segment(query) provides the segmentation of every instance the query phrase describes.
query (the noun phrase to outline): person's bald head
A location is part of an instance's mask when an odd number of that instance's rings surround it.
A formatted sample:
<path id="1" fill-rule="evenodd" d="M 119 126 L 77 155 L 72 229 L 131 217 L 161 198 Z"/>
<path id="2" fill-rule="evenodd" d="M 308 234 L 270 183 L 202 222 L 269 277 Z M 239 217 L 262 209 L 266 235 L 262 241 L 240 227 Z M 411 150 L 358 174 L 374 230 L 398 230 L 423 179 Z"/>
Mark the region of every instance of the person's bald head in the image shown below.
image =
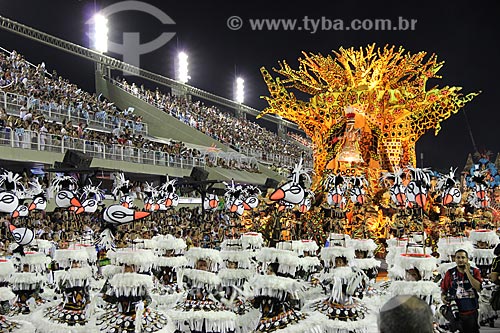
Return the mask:
<path id="1" fill-rule="evenodd" d="M 397 333 L 401 332 L 408 333 L 433 333 L 433 317 L 432 312 L 428 304 L 419 298 L 413 295 L 399 295 L 388 300 L 381 309 L 378 320 L 379 332 L 382 333 Z"/>

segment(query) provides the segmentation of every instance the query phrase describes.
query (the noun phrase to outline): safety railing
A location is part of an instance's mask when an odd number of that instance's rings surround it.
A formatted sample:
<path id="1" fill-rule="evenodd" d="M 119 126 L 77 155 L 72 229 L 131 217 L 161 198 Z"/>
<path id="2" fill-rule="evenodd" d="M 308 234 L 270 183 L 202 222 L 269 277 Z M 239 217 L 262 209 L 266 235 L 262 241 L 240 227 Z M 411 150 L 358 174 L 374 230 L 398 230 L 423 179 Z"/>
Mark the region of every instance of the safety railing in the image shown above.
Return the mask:
<path id="1" fill-rule="evenodd" d="M 121 129 L 128 128 L 132 133 L 137 134 L 147 135 L 148 131 L 148 127 L 146 123 L 126 119 L 121 117 L 110 115 L 105 111 L 94 112 L 86 110 L 82 107 L 68 106 L 51 102 L 41 101 L 35 98 L 8 92 L 0 91 L 0 103 L 8 114 L 19 116 L 21 105 L 26 104 L 27 109 L 36 109 L 48 120 L 62 122 L 62 120 L 71 121 L 75 124 L 84 123 L 92 127 L 101 128 L 112 131 L 116 126 Z"/>
<path id="2" fill-rule="evenodd" d="M 115 144 L 107 144 L 100 142 L 70 137 L 65 135 L 51 134 L 52 133 L 30 131 L 23 128 L 16 128 L 4 127 L 0 129 L 0 146 L 6 146 L 14 148 L 43 151 L 60 153 L 64 154 L 68 150 L 76 150 L 87 154 L 95 158 L 129 162 L 134 163 L 189 169 L 193 167 L 205 167 L 205 161 L 203 158 L 191 157 L 186 158 L 178 155 L 169 154 L 164 152 Z"/>
<path id="3" fill-rule="evenodd" d="M 241 148 L 240 151 L 243 154 L 248 156 L 253 157 L 262 162 L 278 165 L 287 166 L 292 166 L 299 162 L 299 158 L 294 156 L 278 154 L 267 152 L 261 150 L 253 149 L 247 149 Z M 303 158 L 303 166 L 307 168 L 312 168 L 313 165 L 312 160 L 312 154 L 310 154 Z"/>

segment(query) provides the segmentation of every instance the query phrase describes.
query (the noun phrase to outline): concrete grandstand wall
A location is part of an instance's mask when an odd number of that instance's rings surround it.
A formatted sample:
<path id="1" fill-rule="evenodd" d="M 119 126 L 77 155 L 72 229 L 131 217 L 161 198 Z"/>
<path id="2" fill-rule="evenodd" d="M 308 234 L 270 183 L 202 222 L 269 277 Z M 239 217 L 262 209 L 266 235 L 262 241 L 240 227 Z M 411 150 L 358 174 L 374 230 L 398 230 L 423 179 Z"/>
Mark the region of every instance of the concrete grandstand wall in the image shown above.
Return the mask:
<path id="1" fill-rule="evenodd" d="M 191 168 L 186 169 L 163 166 L 150 165 L 146 164 L 133 163 L 121 161 L 93 158 L 90 167 L 108 170 L 119 170 L 126 173 L 138 173 L 143 174 L 158 175 L 162 176 L 167 174 L 172 177 L 179 177 L 190 176 Z M 64 157 L 63 153 L 48 152 L 44 151 L 30 150 L 0 146 L 0 155 L 2 159 L 13 161 L 26 162 L 37 162 L 52 165 L 56 162 L 62 161 Z"/>

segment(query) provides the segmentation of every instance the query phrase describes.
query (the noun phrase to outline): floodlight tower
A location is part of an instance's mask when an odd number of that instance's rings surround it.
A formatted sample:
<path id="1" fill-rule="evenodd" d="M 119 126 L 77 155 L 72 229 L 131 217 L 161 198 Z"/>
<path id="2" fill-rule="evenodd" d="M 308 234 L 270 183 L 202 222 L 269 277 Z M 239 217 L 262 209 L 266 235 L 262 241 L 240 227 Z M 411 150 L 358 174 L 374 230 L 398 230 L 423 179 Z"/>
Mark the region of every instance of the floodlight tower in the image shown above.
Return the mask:
<path id="1" fill-rule="evenodd" d="M 237 77 L 235 81 L 234 88 L 234 98 L 238 105 L 235 111 L 236 113 L 236 117 L 238 118 L 245 119 L 246 117 L 245 112 L 243 111 L 244 93 L 244 79 L 240 77 Z"/>
<path id="2" fill-rule="evenodd" d="M 182 82 L 180 83 L 186 84 L 190 78 L 188 70 L 188 56 L 185 52 L 181 51 L 183 52 L 179 52 L 177 62 L 177 81 Z"/>
<path id="3" fill-rule="evenodd" d="M 235 94 L 235 99 L 238 103 L 243 104 L 244 100 L 244 79 L 240 77 L 238 77 L 237 79 L 236 77 Z"/>
<path id="4" fill-rule="evenodd" d="M 178 53 L 175 63 L 175 79 L 180 83 L 172 88 L 172 94 L 179 96 L 183 96 L 189 99 L 190 97 L 187 92 L 186 84 L 190 80 L 189 71 L 188 66 L 189 68 L 188 55 L 183 51 Z"/>
<path id="5" fill-rule="evenodd" d="M 108 32 L 109 30 L 107 25 L 108 19 L 103 15 L 97 12 L 93 17 L 93 26 L 94 28 L 92 38 L 92 47 L 98 52 L 102 54 L 108 52 Z M 111 75 L 109 67 L 105 68 L 102 64 L 96 61 L 95 66 L 96 72 L 105 73 L 109 76 Z"/>
<path id="6" fill-rule="evenodd" d="M 94 49 L 99 52 L 104 53 L 108 52 L 108 32 L 109 30 L 107 26 L 108 21 L 106 17 L 99 13 L 94 15 Z"/>

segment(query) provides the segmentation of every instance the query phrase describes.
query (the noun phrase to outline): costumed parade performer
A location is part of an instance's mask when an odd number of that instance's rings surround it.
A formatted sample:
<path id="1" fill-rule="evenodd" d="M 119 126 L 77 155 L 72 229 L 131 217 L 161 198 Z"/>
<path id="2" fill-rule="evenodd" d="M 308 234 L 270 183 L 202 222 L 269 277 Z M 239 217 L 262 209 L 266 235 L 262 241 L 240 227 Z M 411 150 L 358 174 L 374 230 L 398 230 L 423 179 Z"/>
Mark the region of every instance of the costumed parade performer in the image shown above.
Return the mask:
<path id="1" fill-rule="evenodd" d="M 222 261 L 222 267 L 218 273 L 224 293 L 224 302 L 227 307 L 237 314 L 236 323 L 236 332 L 241 333 L 250 332 L 256 327 L 260 317 L 259 311 L 253 308 L 251 304 L 245 296 L 249 287 L 248 281 L 256 272 L 256 268 L 251 261 L 254 254 L 252 250 L 243 250 L 241 239 L 227 239 L 222 242 L 220 254 Z"/>
<path id="2" fill-rule="evenodd" d="M 296 253 L 288 250 L 265 247 L 257 254 L 257 259 L 261 265 L 262 269 L 262 274 L 254 276 L 249 282 L 253 289 L 253 306 L 259 309 L 261 316 L 260 320 L 254 332 L 305 333 L 316 333 L 322 331 L 322 321 L 325 317 L 317 313 L 305 313 L 301 311 L 301 294 L 305 289 L 305 283 L 295 280 L 298 263 L 298 257 Z"/>
<path id="3" fill-rule="evenodd" d="M 374 257 L 374 251 L 376 250 L 377 246 L 373 239 L 349 239 L 346 246 L 354 248 L 355 252 L 355 257 L 353 260 L 353 265 L 363 270 L 369 278 L 373 284 L 377 275 L 379 267 L 381 266 L 381 262 Z"/>
<path id="4" fill-rule="evenodd" d="M 188 262 L 186 268 L 182 270 L 182 282 L 187 292 L 186 298 L 178 302 L 176 306 L 171 310 L 167 312 L 172 319 L 176 327 L 176 333 L 186 332 L 197 333 L 232 333 L 236 331 L 236 314 L 226 308 L 222 302 L 223 294 L 221 287 L 221 280 L 216 274 L 222 262 L 219 251 L 206 248 L 192 247 L 186 252 L 185 256 Z"/>
<path id="5" fill-rule="evenodd" d="M 155 277 L 155 287 L 153 288 L 152 295 L 157 307 L 161 309 L 169 309 L 178 301 L 183 297 L 183 290 L 178 282 L 178 277 L 181 269 L 188 263 L 184 256 L 184 252 L 187 246 L 184 240 L 180 238 L 176 238 L 171 235 L 158 235 L 153 238 L 156 257 L 153 267 L 153 273 Z"/>
<path id="6" fill-rule="evenodd" d="M 167 315 L 158 311 L 151 309 L 151 297 L 150 292 L 153 286 L 153 279 L 150 274 L 151 268 L 154 262 L 154 254 L 149 250 L 145 250 L 121 249 L 108 254 L 113 264 L 122 267 L 122 271 L 113 275 L 109 282 L 109 286 L 105 292 L 103 298 L 109 305 L 105 307 L 104 313 L 97 315 L 96 324 L 101 332 L 144 332 L 173 333 L 174 329 L 171 321 Z"/>
<path id="7" fill-rule="evenodd" d="M 496 245 L 500 242 L 498 236 L 494 230 L 482 229 L 478 229 L 476 230 L 471 230 L 469 235 L 469 239 L 472 243 L 474 248 L 473 252 L 471 254 L 472 258 L 476 265 L 480 270 L 483 278 L 486 278 L 490 272 L 491 267 L 492 263 L 496 256 L 493 252 Z"/>
<path id="8" fill-rule="evenodd" d="M 50 258 L 43 253 L 33 252 L 27 252 L 22 255 L 15 255 L 14 257 L 17 262 L 17 271 L 10 276 L 9 283 L 11 284 L 12 290 L 17 295 L 12 314 L 27 315 L 31 313 L 40 305 L 47 301 L 42 296 L 44 286 L 47 282 L 47 278 L 46 274 L 48 266 L 50 262 Z"/>
<path id="9" fill-rule="evenodd" d="M 85 248 L 78 249 L 57 249 L 54 254 L 54 260 L 58 263 L 60 270 L 54 271 L 54 278 L 57 290 L 61 293 L 62 299 L 60 303 L 54 306 L 45 306 L 32 315 L 32 321 L 37 325 L 39 333 L 64 333 L 70 331 L 75 333 L 79 332 L 83 333 L 89 331 L 89 324 L 91 316 L 93 316 L 93 309 L 88 309 L 91 302 L 91 297 L 90 284 L 93 275 L 89 263 L 89 257 Z"/>
<path id="10" fill-rule="evenodd" d="M 371 320 L 367 316 L 368 310 L 361 300 L 368 287 L 369 279 L 363 271 L 359 268 L 352 266 L 355 254 L 354 249 L 342 246 L 335 245 L 328 247 L 321 248 L 321 259 L 324 263 L 324 270 L 319 279 L 325 290 L 326 296 L 309 304 L 308 307 L 323 314 L 328 319 L 324 321 L 323 326 L 325 331 L 329 333 L 352 332 L 366 332 Z"/>
<path id="11" fill-rule="evenodd" d="M 2 332 L 17 332 L 21 333 L 25 332 L 28 333 L 35 332 L 35 328 L 29 323 L 23 320 L 11 320 L 11 313 L 12 305 L 17 297 L 8 286 L 10 275 L 16 271 L 11 261 L 7 259 L 0 258 L 0 327 Z"/>

